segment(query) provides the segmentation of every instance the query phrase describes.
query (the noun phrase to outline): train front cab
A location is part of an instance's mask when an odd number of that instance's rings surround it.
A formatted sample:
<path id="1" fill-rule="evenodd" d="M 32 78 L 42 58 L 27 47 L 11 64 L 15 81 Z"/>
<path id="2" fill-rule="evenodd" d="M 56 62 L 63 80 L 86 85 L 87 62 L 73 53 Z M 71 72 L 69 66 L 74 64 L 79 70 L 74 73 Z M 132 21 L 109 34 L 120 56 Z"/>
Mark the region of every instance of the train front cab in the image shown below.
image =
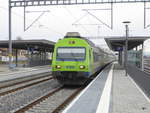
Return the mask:
<path id="1" fill-rule="evenodd" d="M 74 46 L 68 47 L 70 46 L 61 47 L 59 46 L 55 48 L 55 51 L 53 57 L 52 67 L 52 71 L 54 76 L 60 83 L 65 84 L 82 84 L 92 75 L 94 71 L 94 67 L 93 58 L 92 49 L 88 46 L 81 45 L 80 47 L 79 44 L 77 48 L 77 46 L 72 47 Z M 78 56 L 81 55 L 80 57 Z"/>

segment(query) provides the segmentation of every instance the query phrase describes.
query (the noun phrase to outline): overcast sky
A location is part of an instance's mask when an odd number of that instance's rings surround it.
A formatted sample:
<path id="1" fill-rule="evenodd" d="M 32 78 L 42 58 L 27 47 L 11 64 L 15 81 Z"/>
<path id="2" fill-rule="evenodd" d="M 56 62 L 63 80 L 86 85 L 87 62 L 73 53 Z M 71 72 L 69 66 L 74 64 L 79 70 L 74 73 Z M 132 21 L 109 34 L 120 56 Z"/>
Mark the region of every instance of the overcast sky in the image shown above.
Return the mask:
<path id="1" fill-rule="evenodd" d="M 122 22 L 127 20 L 132 22 L 129 26 L 130 32 L 129 34 L 133 36 L 150 36 L 150 28 L 144 29 L 144 4 L 142 3 L 133 3 L 129 4 L 125 3 L 127 4 L 114 4 L 113 7 L 113 30 L 110 29 L 101 23 L 95 18 L 90 15 L 85 11 L 82 9 L 99 9 L 110 8 L 110 4 L 88 5 L 81 5 L 59 6 L 37 7 L 29 7 L 25 9 L 28 11 L 44 11 L 49 10 L 50 12 L 45 13 L 35 24 L 26 31 L 24 33 L 23 28 L 23 8 L 13 8 L 12 19 L 12 39 L 16 39 L 16 37 L 21 37 L 24 39 L 45 39 L 53 41 L 57 41 L 59 38 L 63 38 L 64 35 L 69 31 L 75 31 L 80 32 L 81 36 L 93 37 L 114 36 L 121 36 L 125 35 L 125 28 Z M 4 40 L 8 39 L 8 0 L 0 0 L 0 40 Z M 89 10 L 89 12 L 97 17 L 97 18 L 105 23 L 110 26 L 111 22 L 111 15 L 110 10 Z M 31 24 L 41 13 L 27 13 L 26 16 L 27 26 Z M 106 45 L 103 39 L 103 38 L 99 39 L 95 39 L 91 40 L 97 45 L 99 45 L 102 47 L 106 47 Z M 149 25 L 150 21 L 148 21 L 148 19 L 150 20 L 150 10 L 147 10 L 146 15 L 146 24 Z M 88 24 L 100 24 L 98 25 L 86 25 Z M 150 4 L 147 4 L 147 7 L 150 7 Z M 73 24 L 77 24 L 78 25 L 73 25 Z"/>

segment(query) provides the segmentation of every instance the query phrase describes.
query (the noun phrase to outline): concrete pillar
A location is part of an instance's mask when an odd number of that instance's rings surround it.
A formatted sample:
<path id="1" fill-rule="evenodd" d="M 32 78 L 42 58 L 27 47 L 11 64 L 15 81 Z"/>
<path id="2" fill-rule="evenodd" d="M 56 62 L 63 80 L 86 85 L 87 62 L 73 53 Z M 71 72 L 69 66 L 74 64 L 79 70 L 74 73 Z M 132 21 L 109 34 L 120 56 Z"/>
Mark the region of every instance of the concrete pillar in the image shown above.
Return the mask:
<path id="1" fill-rule="evenodd" d="M 122 59 L 122 63 L 125 68 L 125 56 L 126 58 L 125 53 L 125 46 L 123 46 Z"/>
<path id="2" fill-rule="evenodd" d="M 120 58 L 118 58 L 120 66 L 121 64 L 122 66 L 122 51 L 119 51 L 119 56 L 118 57 Z"/>
<path id="3" fill-rule="evenodd" d="M 28 45 L 27 50 L 27 65 L 30 66 L 30 47 Z"/>
<path id="4" fill-rule="evenodd" d="M 17 68 L 18 66 L 18 49 L 16 49 L 15 54 L 15 59 L 16 57 L 15 62 Z"/>
<path id="5" fill-rule="evenodd" d="M 44 65 L 48 64 L 47 63 L 47 59 L 46 48 L 44 51 Z"/>
<path id="6" fill-rule="evenodd" d="M 144 71 L 144 58 L 143 51 L 144 47 L 143 49 L 143 44 L 142 42 L 142 46 L 141 57 L 141 70 Z"/>
<path id="7" fill-rule="evenodd" d="M 40 56 L 39 61 L 40 59 L 40 64 L 38 65 L 42 65 L 43 61 L 43 53 L 41 49 L 40 54 Z"/>

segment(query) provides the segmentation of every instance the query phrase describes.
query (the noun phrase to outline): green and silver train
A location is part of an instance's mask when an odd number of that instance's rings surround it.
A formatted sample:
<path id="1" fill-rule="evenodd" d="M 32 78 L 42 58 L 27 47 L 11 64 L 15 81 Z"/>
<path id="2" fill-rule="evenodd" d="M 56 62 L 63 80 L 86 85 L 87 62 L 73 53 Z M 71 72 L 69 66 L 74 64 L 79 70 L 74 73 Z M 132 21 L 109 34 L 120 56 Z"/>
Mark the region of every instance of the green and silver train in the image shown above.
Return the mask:
<path id="1" fill-rule="evenodd" d="M 106 53 L 102 49 L 97 47 L 90 41 L 85 38 L 81 37 L 80 37 L 79 33 L 75 32 L 68 32 L 65 37 L 57 42 L 55 45 L 53 56 L 52 65 L 52 72 L 54 76 L 61 84 L 68 85 L 81 85 L 83 84 L 90 79 L 92 75 L 93 75 L 102 68 L 102 67 L 111 62 L 114 60 L 114 55 Z"/>

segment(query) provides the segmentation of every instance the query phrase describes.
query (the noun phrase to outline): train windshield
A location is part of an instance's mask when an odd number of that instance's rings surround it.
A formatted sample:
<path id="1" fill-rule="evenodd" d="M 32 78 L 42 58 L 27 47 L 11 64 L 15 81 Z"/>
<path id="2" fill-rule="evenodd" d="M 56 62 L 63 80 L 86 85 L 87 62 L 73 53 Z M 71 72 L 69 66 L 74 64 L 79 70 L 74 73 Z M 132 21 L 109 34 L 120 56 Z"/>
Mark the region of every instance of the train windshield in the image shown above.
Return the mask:
<path id="1" fill-rule="evenodd" d="M 65 61 L 63 60 L 67 61 L 71 61 L 74 60 L 75 61 L 84 60 L 85 58 L 85 48 L 83 47 L 59 47 L 57 50 L 57 60 L 60 60 Z"/>

